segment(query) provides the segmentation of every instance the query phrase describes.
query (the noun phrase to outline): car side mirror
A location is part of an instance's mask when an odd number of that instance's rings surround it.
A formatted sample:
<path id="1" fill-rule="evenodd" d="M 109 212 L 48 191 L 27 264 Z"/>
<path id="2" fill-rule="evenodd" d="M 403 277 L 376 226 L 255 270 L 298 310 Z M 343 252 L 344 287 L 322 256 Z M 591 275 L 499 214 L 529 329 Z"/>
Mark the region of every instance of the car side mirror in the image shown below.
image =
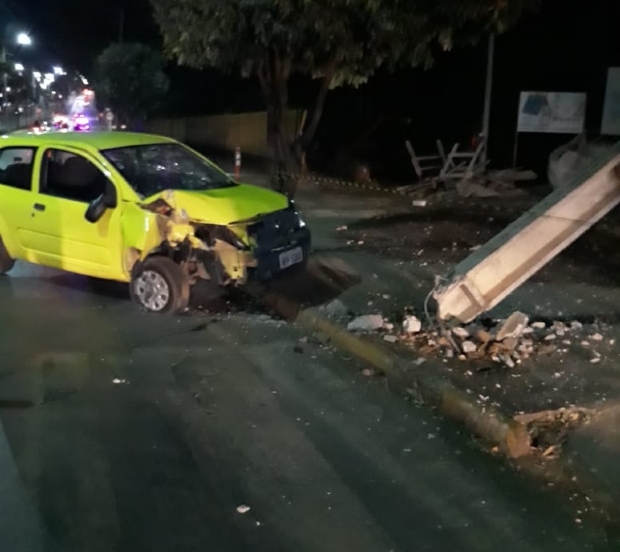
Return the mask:
<path id="1" fill-rule="evenodd" d="M 108 179 L 103 193 L 89 204 L 85 214 L 85 219 L 91 223 L 97 223 L 103 216 L 108 208 L 115 208 L 117 205 L 117 197 L 116 188 Z"/>

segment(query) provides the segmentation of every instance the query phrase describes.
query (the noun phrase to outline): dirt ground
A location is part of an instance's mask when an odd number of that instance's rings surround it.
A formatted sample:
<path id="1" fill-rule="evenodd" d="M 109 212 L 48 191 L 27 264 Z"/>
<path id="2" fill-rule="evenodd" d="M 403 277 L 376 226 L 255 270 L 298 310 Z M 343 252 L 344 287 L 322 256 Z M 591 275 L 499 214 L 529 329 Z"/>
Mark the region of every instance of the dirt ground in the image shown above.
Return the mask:
<path id="1" fill-rule="evenodd" d="M 388 217 L 362 220 L 350 226 L 342 235 L 356 243 L 363 242 L 362 248 L 380 256 L 409 260 L 414 256 L 431 269 L 441 272 L 457 264 L 479 246 L 486 242 L 536 203 L 536 198 L 527 197 L 507 203 L 501 200 L 480 202 L 463 200 L 462 205 L 438 206 L 425 207 Z M 606 220 L 592 229 L 532 278 L 533 282 L 551 283 L 560 282 L 585 282 L 598 285 L 617 285 L 620 268 L 620 255 L 614 254 L 620 244 L 620 234 L 614 236 L 610 225 L 613 221 Z"/>

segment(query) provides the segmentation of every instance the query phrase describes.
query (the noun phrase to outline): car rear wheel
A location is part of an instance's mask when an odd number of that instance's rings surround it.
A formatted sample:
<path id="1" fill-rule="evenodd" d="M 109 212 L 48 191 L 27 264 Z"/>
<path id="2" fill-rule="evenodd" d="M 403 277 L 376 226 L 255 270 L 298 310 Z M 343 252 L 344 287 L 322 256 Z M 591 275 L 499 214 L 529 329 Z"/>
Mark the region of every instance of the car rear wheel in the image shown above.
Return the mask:
<path id="1" fill-rule="evenodd" d="M 15 259 L 11 258 L 3 243 L 2 238 L 0 238 L 0 274 L 4 274 L 9 272 L 13 267 L 15 263 Z"/>
<path id="2" fill-rule="evenodd" d="M 185 310 L 189 304 L 190 288 L 189 279 L 178 264 L 166 257 L 148 257 L 145 261 L 138 263 L 132 272 L 132 278 L 130 284 L 130 293 L 133 301 L 149 312 L 176 314 Z"/>

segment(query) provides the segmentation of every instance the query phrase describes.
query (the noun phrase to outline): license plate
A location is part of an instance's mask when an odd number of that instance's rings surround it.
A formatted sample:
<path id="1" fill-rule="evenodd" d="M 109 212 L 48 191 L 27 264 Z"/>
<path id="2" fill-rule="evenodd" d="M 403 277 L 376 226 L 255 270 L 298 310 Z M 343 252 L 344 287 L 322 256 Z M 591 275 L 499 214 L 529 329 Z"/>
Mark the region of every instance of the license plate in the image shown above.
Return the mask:
<path id="1" fill-rule="evenodd" d="M 297 247 L 297 248 L 284 252 L 279 255 L 279 259 L 280 269 L 285 269 L 291 266 L 303 262 L 303 251 L 301 247 Z"/>

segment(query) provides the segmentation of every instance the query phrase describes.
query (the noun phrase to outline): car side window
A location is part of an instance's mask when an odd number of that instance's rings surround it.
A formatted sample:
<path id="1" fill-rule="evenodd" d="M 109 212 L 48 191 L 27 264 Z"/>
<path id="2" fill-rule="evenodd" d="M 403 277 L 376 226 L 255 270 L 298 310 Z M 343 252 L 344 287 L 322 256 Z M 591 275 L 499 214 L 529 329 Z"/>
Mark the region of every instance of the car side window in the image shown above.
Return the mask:
<path id="1" fill-rule="evenodd" d="M 42 168 L 40 184 L 40 192 L 47 195 L 88 203 L 101 196 L 105 189 L 107 178 L 95 165 L 83 156 L 70 152 L 57 149 L 48 149 L 45 153 Z"/>
<path id="2" fill-rule="evenodd" d="M 12 147 L 0 149 L 0 184 L 23 190 L 30 191 L 32 183 L 33 162 L 35 155 L 36 148 Z"/>

